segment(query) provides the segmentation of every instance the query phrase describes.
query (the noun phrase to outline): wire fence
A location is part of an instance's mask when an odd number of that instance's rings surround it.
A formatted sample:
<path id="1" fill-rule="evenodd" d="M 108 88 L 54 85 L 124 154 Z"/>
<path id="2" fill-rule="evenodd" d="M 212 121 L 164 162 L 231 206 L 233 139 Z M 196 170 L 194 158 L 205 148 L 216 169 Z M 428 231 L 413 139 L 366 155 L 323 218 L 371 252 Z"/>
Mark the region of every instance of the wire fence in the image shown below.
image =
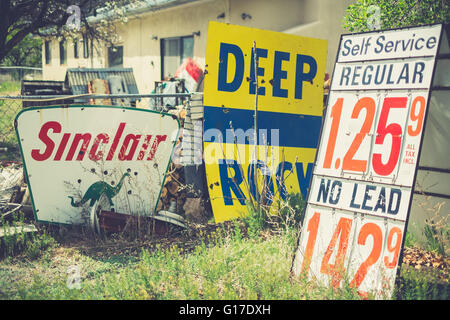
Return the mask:
<path id="1" fill-rule="evenodd" d="M 0 66 L 0 82 L 19 82 L 23 80 L 42 80 L 42 68 L 31 67 L 13 66 Z"/>
<path id="2" fill-rule="evenodd" d="M 25 108 L 43 106 L 66 105 L 74 104 L 77 105 L 111 105 L 125 107 L 131 107 L 145 109 L 160 112 L 169 112 L 173 110 L 179 109 L 189 104 L 192 94 L 188 93 L 174 93 L 170 94 L 137 94 L 103 95 L 93 94 L 45 96 L 0 96 L 0 161 L 20 161 L 20 153 L 14 125 L 14 121 L 18 113 Z"/>

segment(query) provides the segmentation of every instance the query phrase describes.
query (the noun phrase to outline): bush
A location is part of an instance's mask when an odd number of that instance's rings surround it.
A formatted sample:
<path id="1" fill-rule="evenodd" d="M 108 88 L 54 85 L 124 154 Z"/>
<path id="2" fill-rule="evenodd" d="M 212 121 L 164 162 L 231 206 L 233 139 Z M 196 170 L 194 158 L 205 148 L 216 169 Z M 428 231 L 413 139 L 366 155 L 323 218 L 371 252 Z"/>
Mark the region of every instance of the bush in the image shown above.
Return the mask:
<path id="1" fill-rule="evenodd" d="M 450 288 L 448 280 L 443 280 L 439 271 L 431 269 L 425 270 L 418 270 L 410 266 L 403 266 L 400 271 L 400 275 L 397 279 L 397 283 L 393 298 L 399 300 L 448 300 L 450 297 Z"/>
<path id="2" fill-rule="evenodd" d="M 0 258 L 10 257 L 16 255 L 23 254 L 30 259 L 36 259 L 42 255 L 46 250 L 55 246 L 56 244 L 55 240 L 48 234 L 44 231 L 40 232 L 36 231 L 29 231 L 23 221 L 18 221 L 8 222 L 4 221 L 2 227 L 5 233 L 3 237 L 0 240 Z"/>
<path id="3" fill-rule="evenodd" d="M 257 237 L 262 230 L 267 228 L 288 230 L 292 228 L 296 230 L 302 222 L 304 217 L 304 211 L 306 203 L 303 199 L 301 193 L 289 194 L 285 200 L 279 200 L 279 203 L 273 204 L 271 208 L 261 205 L 256 208 L 247 203 L 247 215 L 242 218 L 247 230 L 249 237 Z M 277 211 L 274 215 L 273 211 L 275 205 L 278 205 Z"/>

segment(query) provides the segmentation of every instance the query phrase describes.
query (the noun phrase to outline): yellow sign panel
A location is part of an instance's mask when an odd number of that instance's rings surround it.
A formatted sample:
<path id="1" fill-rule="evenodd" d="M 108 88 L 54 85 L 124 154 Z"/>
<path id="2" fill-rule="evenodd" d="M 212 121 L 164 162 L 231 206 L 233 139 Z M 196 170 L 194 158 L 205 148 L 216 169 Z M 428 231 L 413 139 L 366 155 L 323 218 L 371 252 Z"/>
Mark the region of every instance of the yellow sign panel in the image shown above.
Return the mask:
<path id="1" fill-rule="evenodd" d="M 209 25 L 206 55 L 206 70 L 204 96 L 205 115 L 204 138 L 206 172 L 213 212 L 217 222 L 228 220 L 246 213 L 245 203 L 250 197 L 257 198 L 266 197 L 265 203 L 276 203 L 278 199 L 285 199 L 288 193 L 302 193 L 305 197 L 309 183 L 319 137 L 323 107 L 323 84 L 325 69 L 327 44 L 325 40 L 307 38 L 276 32 L 212 22 Z M 257 103 L 257 147 L 255 152 L 255 107 Z M 268 192 L 261 192 L 259 186 L 265 184 Z"/>

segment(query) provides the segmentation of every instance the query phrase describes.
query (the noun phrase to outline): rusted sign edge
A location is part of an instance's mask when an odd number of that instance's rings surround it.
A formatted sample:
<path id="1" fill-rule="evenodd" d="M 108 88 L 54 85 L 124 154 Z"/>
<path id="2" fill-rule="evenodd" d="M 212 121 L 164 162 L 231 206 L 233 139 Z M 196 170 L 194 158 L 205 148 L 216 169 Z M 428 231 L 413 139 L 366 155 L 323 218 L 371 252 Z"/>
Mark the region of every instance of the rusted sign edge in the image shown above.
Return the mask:
<path id="1" fill-rule="evenodd" d="M 17 121 L 20 115 L 25 112 L 42 110 L 45 109 L 51 109 L 88 108 L 97 108 L 101 107 L 105 108 L 125 110 L 146 112 L 151 113 L 158 114 L 162 117 L 166 116 L 176 120 L 178 128 L 177 129 L 176 139 L 174 139 L 170 156 L 170 160 L 172 158 L 179 135 L 181 126 L 178 118 L 172 114 L 147 109 L 143 109 L 131 107 L 114 106 L 104 105 L 85 105 L 75 104 L 73 105 L 44 106 L 36 107 L 30 107 L 19 111 L 14 120 L 14 126 L 19 146 L 20 153 L 22 161 L 27 184 L 29 190 L 33 213 L 35 221 L 41 223 L 51 225 L 56 225 L 69 226 L 73 224 L 43 220 L 39 220 L 37 214 L 32 190 L 28 182 L 28 174 L 20 137 L 18 130 Z M 165 170 L 155 207 L 153 211 L 156 213 L 156 209 L 160 200 L 160 196 L 162 191 L 171 162 L 169 161 Z"/>

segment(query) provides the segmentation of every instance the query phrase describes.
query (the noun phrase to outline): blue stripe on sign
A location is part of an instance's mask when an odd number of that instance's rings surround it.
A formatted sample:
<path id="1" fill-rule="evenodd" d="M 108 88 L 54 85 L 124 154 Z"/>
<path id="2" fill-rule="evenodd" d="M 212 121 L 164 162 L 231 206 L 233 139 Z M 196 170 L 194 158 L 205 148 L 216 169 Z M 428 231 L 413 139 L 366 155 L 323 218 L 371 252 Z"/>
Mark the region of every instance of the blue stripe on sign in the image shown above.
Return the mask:
<path id="1" fill-rule="evenodd" d="M 278 146 L 304 148 L 316 148 L 318 144 L 322 121 L 322 117 L 318 116 L 293 114 L 263 111 L 258 111 L 258 129 L 260 133 L 258 139 L 258 144 L 265 144 L 273 146 Z M 216 142 L 218 129 L 226 143 L 233 143 L 233 133 L 231 130 L 231 126 L 236 133 L 239 128 L 243 131 L 252 130 L 254 123 L 254 111 L 242 109 L 228 109 L 221 107 L 204 106 L 204 128 L 205 132 L 204 137 L 204 142 Z M 279 129 L 278 134 L 278 144 L 275 136 L 271 135 L 271 129 Z M 245 138 L 245 144 L 249 144 L 250 139 Z M 262 139 L 262 134 L 267 138 Z M 231 140 L 227 138 L 227 133 Z"/>

